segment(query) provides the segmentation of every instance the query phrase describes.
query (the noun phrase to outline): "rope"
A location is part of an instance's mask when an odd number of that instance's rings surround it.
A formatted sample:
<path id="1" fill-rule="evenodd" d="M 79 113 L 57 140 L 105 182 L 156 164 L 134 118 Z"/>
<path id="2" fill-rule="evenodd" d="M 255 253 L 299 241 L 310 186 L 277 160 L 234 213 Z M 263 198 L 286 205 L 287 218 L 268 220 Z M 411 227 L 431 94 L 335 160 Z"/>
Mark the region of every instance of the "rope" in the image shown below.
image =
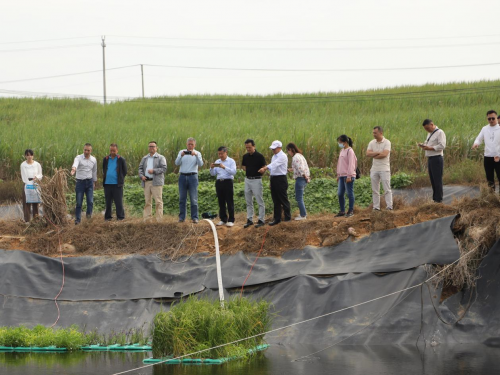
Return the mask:
<path id="1" fill-rule="evenodd" d="M 311 318 L 261 333 L 216 346 L 180 356 L 155 363 L 124 371 L 112 374 L 113 375 L 119 375 L 161 364 L 173 359 L 180 359 L 198 354 L 215 349 L 234 344 L 262 336 L 296 326 L 329 316 L 373 302 L 382 299 L 410 290 L 415 289 L 432 280 L 465 257 L 475 252 L 478 249 L 476 248 L 461 256 L 458 259 L 446 266 L 441 270 L 426 280 L 413 286 L 378 297 L 347 307 L 343 308 Z"/>
<path id="2" fill-rule="evenodd" d="M 57 301 L 58 298 L 62 292 L 64 287 L 65 281 L 65 270 L 63 258 L 62 247 L 61 235 L 59 227 L 55 224 L 46 216 L 43 217 L 51 224 L 55 227 L 58 235 L 58 239 L 60 255 L 61 262 L 62 268 L 62 282 L 61 287 L 58 294 L 55 296 L 54 300 L 57 310 L 57 318 L 50 328 L 52 328 L 56 325 L 60 318 L 60 310 Z"/>
<path id="3" fill-rule="evenodd" d="M 256 263 L 261 253 L 262 252 L 266 237 L 270 227 L 268 226 L 265 232 L 261 246 L 261 247 L 251 267 L 249 272 L 244 281 L 241 288 L 240 295 L 240 299 L 242 296 L 242 292 L 243 294 L 244 287 L 248 279 L 249 278 L 254 266 Z"/>

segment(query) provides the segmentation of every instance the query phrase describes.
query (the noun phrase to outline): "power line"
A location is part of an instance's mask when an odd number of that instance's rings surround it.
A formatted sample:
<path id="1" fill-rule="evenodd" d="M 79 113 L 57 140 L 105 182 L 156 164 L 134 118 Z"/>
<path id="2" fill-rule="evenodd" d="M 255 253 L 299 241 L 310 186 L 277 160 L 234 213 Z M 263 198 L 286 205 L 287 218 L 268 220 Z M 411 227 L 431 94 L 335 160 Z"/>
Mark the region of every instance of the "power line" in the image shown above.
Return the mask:
<path id="1" fill-rule="evenodd" d="M 208 104 L 212 105 L 221 104 L 237 105 L 248 104 L 307 104 L 349 102 L 360 102 L 378 100 L 396 100 L 419 99 L 454 96 L 459 95 L 467 95 L 480 94 L 492 92 L 500 92 L 500 85 L 495 86 L 477 87 L 458 89 L 430 90 L 420 91 L 412 91 L 397 93 L 384 93 L 341 95 L 315 96 L 306 96 L 275 98 L 270 97 L 254 98 L 230 98 L 226 99 L 196 98 L 188 98 L 182 99 L 178 98 L 166 99 L 135 99 L 128 97 L 112 96 L 107 98 L 116 101 L 123 101 L 135 103 L 150 104 Z M 0 89 L 0 93 L 18 95 L 43 96 L 49 96 L 63 98 L 84 98 L 98 101 L 103 97 L 99 95 L 91 95 L 69 94 L 43 92 L 21 91 Z"/>
<path id="2" fill-rule="evenodd" d="M 94 73 L 98 72 L 102 73 L 102 69 L 98 70 L 95 70 L 82 72 L 72 73 L 42 77 L 30 78 L 16 80 L 4 81 L 0 82 L 0 84 L 5 84 L 21 82 L 39 80 L 64 77 L 79 75 Z M 136 64 L 132 65 L 124 66 L 120 67 L 108 68 L 105 70 L 112 70 L 123 69 L 132 67 L 139 66 L 139 64 Z"/>
<path id="3" fill-rule="evenodd" d="M 435 40 L 458 39 L 475 38 L 496 37 L 500 36 L 500 34 L 487 34 L 485 35 L 470 35 L 439 37 L 427 37 L 405 38 L 395 38 L 373 39 L 234 39 L 212 38 L 185 38 L 169 37 L 147 36 L 113 35 L 106 35 L 110 37 L 125 38 L 148 39 L 175 40 L 209 41 L 234 42 L 359 42 L 392 41 L 426 40 Z"/>
<path id="4" fill-rule="evenodd" d="M 256 51 L 260 50 L 265 51 L 295 51 L 299 50 L 306 51 L 335 51 L 380 50 L 399 50 L 443 48 L 466 47 L 477 47 L 484 46 L 499 45 L 500 41 L 498 42 L 476 43 L 444 45 L 404 46 L 369 47 L 238 47 L 216 46 L 211 46 L 161 45 L 144 44 L 124 43 L 112 43 L 112 46 L 128 46 L 152 48 L 183 49 L 216 50 L 245 50 Z"/>
<path id="5" fill-rule="evenodd" d="M 70 48 L 81 47 L 95 46 L 98 45 L 94 43 L 92 44 L 80 44 L 74 45 L 54 46 L 41 47 L 33 48 L 13 49 L 9 50 L 0 50 L 0 53 L 20 52 L 29 51 L 47 50 L 60 49 Z"/>
<path id="6" fill-rule="evenodd" d="M 363 68 L 325 69 L 301 69 L 257 68 L 243 68 L 221 67 L 188 66 L 170 65 L 143 64 L 144 66 L 183 69 L 217 70 L 238 71 L 260 71 L 283 72 L 346 72 L 369 71 L 393 71 L 416 70 L 441 69 L 456 68 L 470 67 L 491 66 L 500 65 L 500 62 L 493 62 L 495 63 L 473 64 L 458 65 L 436 66 L 412 67 L 380 68 Z"/>
<path id="7" fill-rule="evenodd" d="M 4 42 L 0 42 L 0 45 L 9 44 L 14 44 L 29 43 L 48 42 L 55 41 L 68 40 L 81 39 L 98 37 L 100 37 L 95 35 L 93 36 L 69 37 L 63 38 L 48 39 L 40 40 L 41 39 L 36 40 L 24 41 L 16 41 Z"/>

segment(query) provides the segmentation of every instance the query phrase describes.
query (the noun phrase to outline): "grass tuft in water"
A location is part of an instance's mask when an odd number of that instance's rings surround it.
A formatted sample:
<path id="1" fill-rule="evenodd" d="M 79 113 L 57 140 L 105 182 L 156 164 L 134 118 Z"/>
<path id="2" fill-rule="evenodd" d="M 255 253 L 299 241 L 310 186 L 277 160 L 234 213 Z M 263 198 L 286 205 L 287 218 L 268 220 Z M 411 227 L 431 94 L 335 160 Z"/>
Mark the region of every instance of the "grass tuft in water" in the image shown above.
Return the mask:
<path id="1" fill-rule="evenodd" d="M 171 355 L 180 356 L 206 349 L 265 332 L 269 329 L 271 321 L 269 310 L 270 304 L 264 300 L 254 301 L 244 298 L 234 298 L 225 302 L 225 307 L 221 308 L 219 300 L 198 299 L 194 296 L 189 298 L 172 307 L 169 312 L 161 312 L 156 315 L 153 321 L 153 357 L 159 358 Z M 246 357 L 249 349 L 264 343 L 263 335 L 253 339 L 242 341 L 238 343 L 210 350 L 193 356 L 193 358 L 217 358 L 237 356 Z"/>

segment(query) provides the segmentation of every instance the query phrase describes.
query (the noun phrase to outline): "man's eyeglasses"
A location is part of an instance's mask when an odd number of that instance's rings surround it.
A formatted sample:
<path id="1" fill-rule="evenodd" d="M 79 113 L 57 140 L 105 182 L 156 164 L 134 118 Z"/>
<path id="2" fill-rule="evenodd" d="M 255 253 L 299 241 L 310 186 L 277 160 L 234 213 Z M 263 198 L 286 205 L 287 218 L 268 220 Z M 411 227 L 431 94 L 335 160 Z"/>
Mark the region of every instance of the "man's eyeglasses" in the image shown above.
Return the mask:
<path id="1" fill-rule="evenodd" d="M 490 121 L 498 119 L 495 117 L 488 117 L 489 122 Z"/>

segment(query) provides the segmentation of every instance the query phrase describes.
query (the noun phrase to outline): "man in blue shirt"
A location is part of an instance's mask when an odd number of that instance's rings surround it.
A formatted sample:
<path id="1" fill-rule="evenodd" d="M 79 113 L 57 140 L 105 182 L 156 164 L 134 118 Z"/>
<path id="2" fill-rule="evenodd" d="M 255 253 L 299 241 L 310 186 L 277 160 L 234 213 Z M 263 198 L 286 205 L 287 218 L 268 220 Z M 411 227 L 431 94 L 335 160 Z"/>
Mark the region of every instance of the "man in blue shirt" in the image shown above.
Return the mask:
<path id="1" fill-rule="evenodd" d="M 123 204 L 123 192 L 124 180 L 127 173 L 127 167 L 125 159 L 118 154 L 118 147 L 116 143 L 111 143 L 109 151 L 109 155 L 103 159 L 103 183 L 105 195 L 105 202 L 106 206 L 105 215 L 105 220 L 108 221 L 112 220 L 112 202 L 114 201 L 115 204 L 117 220 L 122 220 L 125 218 L 125 214 Z"/>
<path id="2" fill-rule="evenodd" d="M 184 222 L 186 217 L 187 199 L 187 194 L 189 193 L 191 208 L 191 218 L 194 224 L 199 222 L 198 213 L 198 167 L 203 166 L 203 161 L 201 153 L 195 150 L 196 142 L 195 138 L 188 138 L 186 149 L 180 150 L 174 164 L 180 166 L 178 185 L 179 189 L 179 222 Z"/>
<path id="3" fill-rule="evenodd" d="M 219 159 L 211 164 L 210 173 L 213 176 L 217 178 L 215 186 L 219 205 L 219 214 L 220 220 L 217 224 L 218 226 L 225 225 L 232 227 L 235 221 L 234 214 L 234 195 L 233 184 L 234 176 L 236 173 L 236 165 L 235 160 L 227 156 L 227 148 L 223 146 L 218 148 L 218 153 Z M 226 206 L 229 213 L 229 218 L 226 210 Z"/>

